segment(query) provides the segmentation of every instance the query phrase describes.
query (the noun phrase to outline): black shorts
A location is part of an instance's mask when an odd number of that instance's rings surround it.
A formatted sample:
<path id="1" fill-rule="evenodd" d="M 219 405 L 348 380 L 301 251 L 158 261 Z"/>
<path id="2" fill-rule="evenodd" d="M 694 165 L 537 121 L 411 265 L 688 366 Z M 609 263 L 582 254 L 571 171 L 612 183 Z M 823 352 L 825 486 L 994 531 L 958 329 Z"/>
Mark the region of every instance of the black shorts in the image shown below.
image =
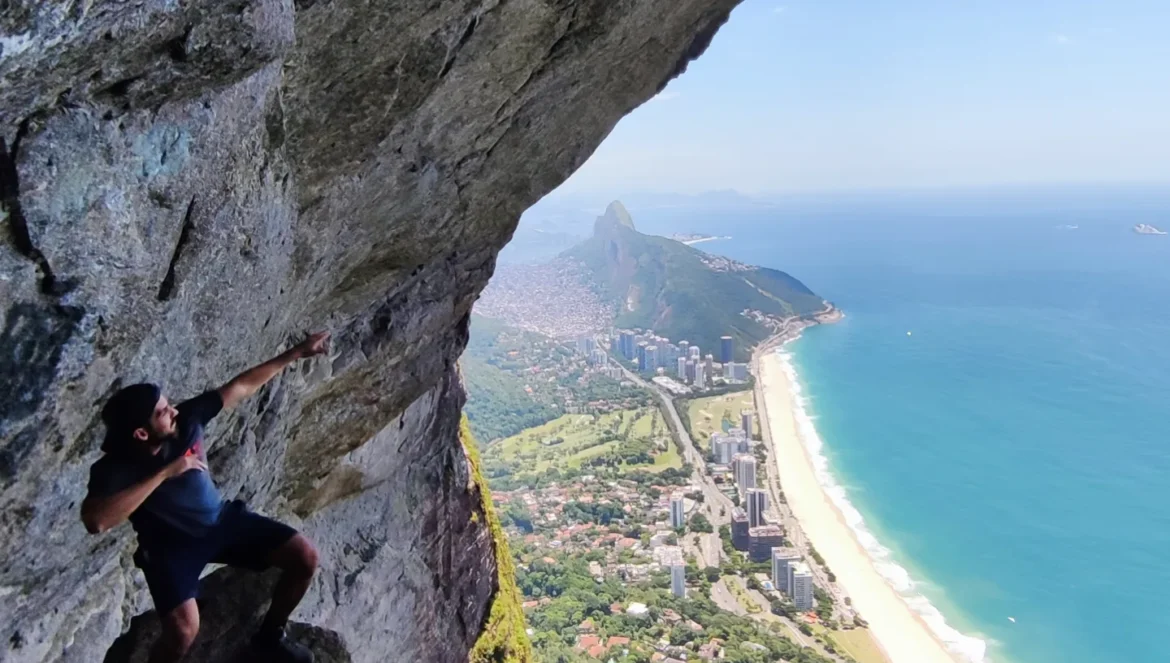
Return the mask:
<path id="1" fill-rule="evenodd" d="M 250 511 L 239 501 L 225 504 L 220 520 L 205 537 L 186 538 L 165 544 L 140 546 L 134 558 L 137 566 L 143 571 L 158 614 L 164 616 L 188 599 L 197 598 L 200 575 L 208 563 L 217 563 L 258 571 L 268 569 L 270 554 L 298 533 L 292 527 Z"/>

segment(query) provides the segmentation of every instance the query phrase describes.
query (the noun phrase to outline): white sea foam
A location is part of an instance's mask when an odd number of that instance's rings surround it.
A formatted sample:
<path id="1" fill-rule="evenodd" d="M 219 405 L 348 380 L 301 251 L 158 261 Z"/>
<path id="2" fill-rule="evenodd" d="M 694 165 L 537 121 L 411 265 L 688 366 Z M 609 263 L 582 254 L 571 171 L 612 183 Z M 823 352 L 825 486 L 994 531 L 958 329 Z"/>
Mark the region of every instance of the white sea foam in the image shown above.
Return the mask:
<path id="1" fill-rule="evenodd" d="M 919 590 L 919 583 L 912 579 L 908 571 L 894 560 L 890 550 L 881 544 L 867 528 L 861 515 L 849 500 L 845 488 L 839 484 L 830 472 L 828 460 L 823 451 L 824 444 L 815 427 L 814 418 L 809 413 L 809 400 L 804 394 L 789 352 L 779 349 L 777 353 L 781 359 L 784 373 L 789 382 L 798 434 L 812 462 L 818 482 L 837 508 L 858 541 L 870 557 L 876 570 L 946 646 L 953 653 L 972 663 L 991 663 L 986 657 L 987 643 L 983 638 L 964 634 L 948 624 L 941 612 Z"/>

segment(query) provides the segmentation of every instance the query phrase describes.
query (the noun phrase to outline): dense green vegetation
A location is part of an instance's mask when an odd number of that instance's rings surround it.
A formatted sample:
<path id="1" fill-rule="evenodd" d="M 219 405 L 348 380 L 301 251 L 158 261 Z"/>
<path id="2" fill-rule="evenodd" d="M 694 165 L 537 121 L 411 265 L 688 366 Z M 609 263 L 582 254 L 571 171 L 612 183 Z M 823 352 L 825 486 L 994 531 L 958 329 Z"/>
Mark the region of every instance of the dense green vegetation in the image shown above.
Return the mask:
<path id="1" fill-rule="evenodd" d="M 827 663 L 827 659 L 809 649 L 800 647 L 782 635 L 778 625 L 768 625 L 722 611 L 710 600 L 698 592 L 686 599 L 677 599 L 668 592 L 669 578 L 663 573 L 645 582 L 628 584 L 611 577 L 598 584 L 588 573 L 589 555 L 567 556 L 551 564 L 538 558 L 518 569 L 517 583 L 525 597 L 531 599 L 550 598 L 549 602 L 528 614 L 528 623 L 536 631 L 532 638 L 537 660 L 548 663 L 577 663 L 596 660 L 574 649 L 578 625 L 590 618 L 597 632 L 607 637 L 616 635 L 632 638 L 626 656 L 622 649 L 612 650 L 605 657 L 621 663 L 648 663 L 653 652 L 650 645 L 665 637 L 672 645 L 684 647 L 707 643 L 713 638 L 723 639 L 725 648 L 723 661 L 727 663 L 770 663 L 778 659 L 799 663 Z M 638 618 L 610 611 L 613 604 L 625 606 L 636 601 L 649 606 L 649 618 Z M 658 621 L 668 608 L 678 613 L 684 622 L 672 625 Z M 709 580 L 710 573 L 688 568 L 688 577 L 693 581 Z M 692 620 L 704 628 L 695 632 L 686 626 L 684 620 Z"/>
<path id="2" fill-rule="evenodd" d="M 601 411 L 603 408 L 590 408 L 589 403 L 606 402 L 609 409 L 643 407 L 653 398 L 647 390 L 621 386 L 621 382 L 596 373 L 586 376 L 573 349 L 546 336 L 513 328 L 500 321 L 472 315 L 469 343 L 460 363 L 469 398 L 465 408 L 475 437 L 488 443 L 511 436 L 554 419 L 570 411 L 565 405 L 567 399 L 579 405 L 571 411 Z M 535 367 L 556 378 L 533 378 L 532 371 Z"/>
<path id="3" fill-rule="evenodd" d="M 494 507 L 487 482 L 480 470 L 480 457 L 477 444 L 470 430 L 465 415 L 460 426 L 460 440 L 469 460 L 472 478 L 480 499 L 480 510 L 473 512 L 473 518 L 478 518 L 481 512 L 491 534 L 497 568 L 497 588 L 488 617 L 481 633 L 468 656 L 469 663 L 529 663 L 534 661 L 532 648 L 526 632 L 525 619 L 521 609 L 513 559 L 508 541 Z"/>
<path id="4" fill-rule="evenodd" d="M 493 440 L 508 436 L 555 418 L 561 413 L 558 408 L 538 401 L 526 392 L 524 382 L 513 375 L 478 358 L 466 356 L 460 362 L 469 399 L 464 409 L 470 420 L 472 429 L 478 439 Z"/>
<path id="5" fill-rule="evenodd" d="M 602 414 L 575 414 L 565 415 L 490 445 L 485 451 L 485 473 L 495 486 L 537 485 L 537 479 L 547 476 L 551 480 L 569 478 L 567 473 L 579 470 L 583 473 L 611 476 L 623 476 L 638 471 L 660 474 L 682 468 L 682 460 L 658 409 L 644 408 L 636 410 L 624 410 Z"/>
<path id="6" fill-rule="evenodd" d="M 700 512 L 691 517 L 688 528 L 690 532 L 707 533 L 712 533 L 714 530 L 712 525 L 706 516 Z"/>
<path id="7" fill-rule="evenodd" d="M 750 348 L 770 335 L 769 328 L 742 315 L 746 308 L 777 316 L 810 315 L 823 309 L 824 301 L 796 279 L 776 270 L 755 267 L 718 272 L 704 264 L 704 252 L 667 238 L 641 234 L 634 229 L 621 203 L 613 203 L 605 216 L 598 219 L 593 237 L 563 254 L 584 264 L 601 294 L 613 302 L 618 315 L 615 324 L 620 327 L 651 328 L 657 333 L 675 340 L 687 340 L 717 354 L 720 336 L 731 335 L 735 340 L 735 357 L 742 362 L 749 357 Z M 626 302 L 633 302 L 632 311 Z"/>

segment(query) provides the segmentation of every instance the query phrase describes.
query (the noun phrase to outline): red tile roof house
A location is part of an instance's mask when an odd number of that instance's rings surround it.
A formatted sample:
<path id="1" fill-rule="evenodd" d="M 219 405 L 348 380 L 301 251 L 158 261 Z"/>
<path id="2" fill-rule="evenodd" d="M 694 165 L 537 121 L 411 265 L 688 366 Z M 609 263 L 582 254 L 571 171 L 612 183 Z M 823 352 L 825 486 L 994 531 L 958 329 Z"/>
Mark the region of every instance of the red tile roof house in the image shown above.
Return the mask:
<path id="1" fill-rule="evenodd" d="M 611 648 L 617 646 L 622 646 L 624 647 L 630 645 L 630 638 L 623 636 L 611 636 L 608 640 L 606 644 L 606 648 Z"/>
<path id="2" fill-rule="evenodd" d="M 579 650 L 584 651 L 596 646 L 600 646 L 600 637 L 596 635 L 580 635 L 576 647 Z"/>

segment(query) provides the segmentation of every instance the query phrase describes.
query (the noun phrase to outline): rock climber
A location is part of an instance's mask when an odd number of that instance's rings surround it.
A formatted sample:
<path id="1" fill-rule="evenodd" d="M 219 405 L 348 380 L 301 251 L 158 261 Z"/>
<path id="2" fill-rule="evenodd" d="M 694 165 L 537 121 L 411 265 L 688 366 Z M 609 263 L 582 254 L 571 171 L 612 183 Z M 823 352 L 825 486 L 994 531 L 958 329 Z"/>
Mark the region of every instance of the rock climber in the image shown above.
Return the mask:
<path id="1" fill-rule="evenodd" d="M 196 601 L 199 577 L 207 564 L 218 563 L 259 571 L 272 567 L 281 569 L 268 612 L 250 644 L 259 661 L 313 662 L 310 650 L 286 638 L 284 630 L 287 619 L 307 591 L 317 565 L 317 553 L 311 541 L 290 526 L 249 511 L 240 501 L 224 502 L 209 474 L 203 428 L 222 410 L 237 406 L 295 361 L 325 353 L 329 334 L 315 333 L 293 348 L 240 374 L 221 387 L 172 406 L 157 385 L 144 383 L 124 387 L 113 395 L 100 413 L 107 430 L 101 449 L 105 454 L 91 467 L 87 495 L 81 506 L 81 518 L 89 533 L 102 533 L 129 519 L 139 539 L 134 563 L 142 570 L 162 624 L 162 634 L 151 650 L 149 663 L 168 663 L 180 660 L 191 647 L 201 622 Z"/>

